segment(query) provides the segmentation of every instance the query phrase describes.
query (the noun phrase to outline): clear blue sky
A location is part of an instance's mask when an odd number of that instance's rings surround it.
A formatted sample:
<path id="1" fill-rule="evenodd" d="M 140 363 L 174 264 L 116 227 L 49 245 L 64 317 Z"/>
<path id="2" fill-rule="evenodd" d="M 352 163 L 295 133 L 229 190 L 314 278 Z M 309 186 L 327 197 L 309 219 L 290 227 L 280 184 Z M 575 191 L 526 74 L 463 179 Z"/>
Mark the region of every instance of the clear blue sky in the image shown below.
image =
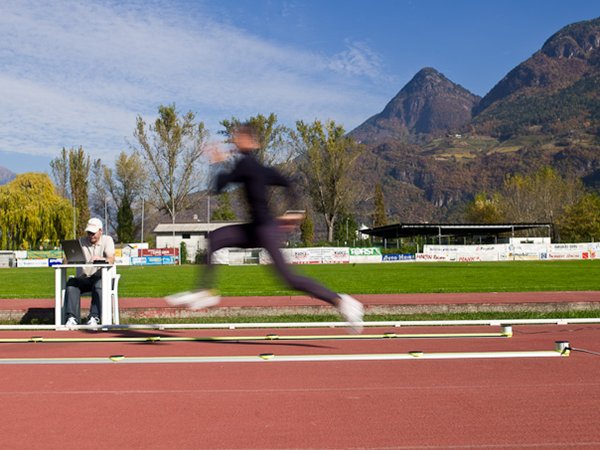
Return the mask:
<path id="1" fill-rule="evenodd" d="M 31 170 L 48 171 L 48 161 L 58 155 L 61 147 L 83 147 L 91 156 L 111 165 L 118 152 L 129 150 L 137 114 L 152 122 L 159 105 L 175 103 L 181 112 L 194 111 L 218 139 L 219 121 L 234 116 L 243 119 L 259 113 L 276 113 L 283 124 L 293 125 L 295 120 L 334 119 L 349 131 L 377 112 L 423 67 L 433 67 L 475 94 L 484 96 L 507 72 L 536 52 L 551 35 L 567 24 L 600 16 L 600 2 L 585 0 L 517 0 L 495 1 L 469 0 L 308 0 L 116 1 L 54 2 L 23 0 L 0 2 L 0 122 L 0 165 L 19 173 Z"/>

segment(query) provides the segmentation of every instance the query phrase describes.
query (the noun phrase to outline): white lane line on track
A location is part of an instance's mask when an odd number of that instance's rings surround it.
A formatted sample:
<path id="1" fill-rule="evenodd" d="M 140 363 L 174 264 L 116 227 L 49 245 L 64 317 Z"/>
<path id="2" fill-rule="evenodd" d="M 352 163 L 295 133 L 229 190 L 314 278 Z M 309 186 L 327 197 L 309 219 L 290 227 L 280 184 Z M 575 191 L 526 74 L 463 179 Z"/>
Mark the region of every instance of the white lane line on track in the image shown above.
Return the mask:
<path id="1" fill-rule="evenodd" d="M 124 355 L 113 355 L 106 357 L 73 357 L 51 358 L 0 358 L 0 365 L 53 364 L 140 364 L 199 363 L 245 363 L 304 362 L 355 361 L 407 360 L 472 359 L 526 358 L 568 357 L 569 351 L 560 352 L 556 350 L 476 352 L 462 352 L 432 353 L 415 350 L 405 353 L 375 354 L 324 354 L 302 355 L 276 355 L 272 353 L 264 353 L 259 355 L 229 356 L 180 356 L 128 357 Z"/>
<path id="2" fill-rule="evenodd" d="M 574 385 L 567 385 L 558 382 L 550 384 L 489 385 L 462 385 L 440 386 L 411 386 L 367 387 L 331 388 L 287 388 L 275 389 L 271 388 L 263 389 L 176 389 L 172 390 L 164 389 L 148 389 L 134 390 L 130 389 L 118 390 L 84 390 L 62 391 L 47 391 L 41 390 L 31 391 L 0 391 L 0 397 L 48 395 L 71 395 L 75 396 L 86 395 L 128 395 L 132 394 L 145 395 L 152 395 L 161 394 L 168 395 L 179 394 L 183 395 L 194 394 L 258 394 L 306 393 L 349 392 L 383 392 L 396 391 L 400 392 L 456 390 L 460 391 L 471 390 L 484 390 L 495 389 L 510 390 L 555 389 L 559 388 L 563 390 L 571 388 L 577 390 L 584 388 L 594 388 L 599 387 L 600 383 L 578 383 Z"/>
<path id="3" fill-rule="evenodd" d="M 545 442 L 527 443 L 517 442 L 506 444 L 488 444 L 484 443 L 457 445 L 443 445 L 405 446 L 383 447 L 377 447 L 376 450 L 426 450 L 449 449 L 502 449 L 506 448 L 511 449 L 520 448 L 549 448 L 553 449 L 564 448 L 584 447 L 600 448 L 600 441 L 589 441 L 583 442 L 569 441 L 563 442 Z M 347 448 L 347 450 L 364 450 L 364 447 L 356 447 L 354 448 Z"/>

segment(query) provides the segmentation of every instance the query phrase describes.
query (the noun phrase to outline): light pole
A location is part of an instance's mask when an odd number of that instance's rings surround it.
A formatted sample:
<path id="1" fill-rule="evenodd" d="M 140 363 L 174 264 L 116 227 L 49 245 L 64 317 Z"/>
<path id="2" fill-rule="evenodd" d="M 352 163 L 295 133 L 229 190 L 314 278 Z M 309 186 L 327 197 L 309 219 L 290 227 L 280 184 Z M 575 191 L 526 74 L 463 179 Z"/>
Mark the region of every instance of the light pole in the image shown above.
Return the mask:
<path id="1" fill-rule="evenodd" d="M 142 198 L 142 203 L 141 222 L 141 237 L 140 242 L 143 243 L 144 241 L 144 198 Z"/>
<path id="2" fill-rule="evenodd" d="M 74 198 L 73 200 L 73 239 L 77 239 L 76 228 L 76 208 Z"/>
<path id="3" fill-rule="evenodd" d="M 105 196 L 104 203 L 104 222 L 105 232 L 108 233 L 109 233 L 108 228 L 109 228 L 108 223 L 108 197 Z"/>
<path id="4" fill-rule="evenodd" d="M 346 245 L 348 242 L 348 222 L 349 218 L 347 216 L 346 218 Z"/>

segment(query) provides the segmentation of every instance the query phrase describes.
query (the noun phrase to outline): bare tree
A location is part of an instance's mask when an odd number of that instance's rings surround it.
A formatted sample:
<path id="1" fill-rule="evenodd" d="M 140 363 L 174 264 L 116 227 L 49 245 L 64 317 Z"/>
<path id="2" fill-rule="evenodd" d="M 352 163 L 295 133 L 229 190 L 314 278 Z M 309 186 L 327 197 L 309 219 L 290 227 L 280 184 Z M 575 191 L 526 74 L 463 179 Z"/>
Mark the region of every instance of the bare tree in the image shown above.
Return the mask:
<path id="1" fill-rule="evenodd" d="M 105 217 L 105 232 L 110 233 L 108 220 L 106 216 L 110 216 L 110 210 L 107 205 L 108 191 L 105 181 L 104 173 L 105 167 L 100 159 L 97 159 L 92 162 L 91 166 L 90 189 L 90 207 L 92 215 L 99 217 Z"/>
<path id="2" fill-rule="evenodd" d="M 70 199 L 69 167 L 69 156 L 65 147 L 63 147 L 60 156 L 50 161 L 51 174 L 59 195 L 65 198 Z"/>

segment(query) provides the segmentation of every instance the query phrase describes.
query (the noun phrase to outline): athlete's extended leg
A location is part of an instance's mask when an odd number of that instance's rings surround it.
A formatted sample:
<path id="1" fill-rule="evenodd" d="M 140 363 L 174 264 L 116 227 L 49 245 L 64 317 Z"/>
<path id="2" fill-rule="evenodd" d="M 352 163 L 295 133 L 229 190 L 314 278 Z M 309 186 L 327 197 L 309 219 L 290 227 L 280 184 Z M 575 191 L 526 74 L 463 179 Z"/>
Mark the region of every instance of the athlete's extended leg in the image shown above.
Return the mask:
<path id="1" fill-rule="evenodd" d="M 219 228 L 209 233 L 208 238 L 208 246 L 202 271 L 198 278 L 197 289 L 212 289 L 215 284 L 215 267 L 212 261 L 212 257 L 215 252 L 223 248 L 230 247 L 235 247 L 242 248 L 247 247 L 250 243 L 248 235 L 248 225 L 241 224 L 239 225 L 232 225 Z"/>
<path id="2" fill-rule="evenodd" d="M 192 309 L 201 309 L 217 305 L 220 301 L 219 295 L 212 289 L 214 285 L 215 270 L 212 260 L 213 253 L 222 248 L 229 247 L 245 247 L 248 240 L 247 235 L 247 231 L 244 225 L 233 225 L 220 228 L 214 231 L 209 234 L 209 241 L 208 250 L 205 257 L 205 264 L 198 278 L 197 282 L 198 288 L 192 291 L 188 291 L 179 293 L 165 297 L 168 303 L 173 305 L 186 306 Z"/>
<path id="3" fill-rule="evenodd" d="M 279 233 L 276 225 L 269 225 L 257 229 L 257 236 L 261 242 L 261 246 L 267 250 L 271 257 L 274 267 L 287 284 L 296 289 L 307 293 L 313 296 L 329 303 L 336 307 L 342 316 L 350 324 L 352 332 L 359 333 L 362 331 L 362 324 L 364 312 L 363 306 L 360 302 L 346 294 L 338 294 L 328 289 L 310 278 L 298 275 L 292 269 L 286 262 L 280 250 L 278 237 Z"/>
<path id="4" fill-rule="evenodd" d="M 307 293 L 319 299 L 336 306 L 339 298 L 338 294 L 328 289 L 310 278 L 299 275 L 293 271 L 291 267 L 287 264 L 279 247 L 280 242 L 277 226 L 269 224 L 260 227 L 256 231 L 260 244 L 270 254 L 274 268 L 287 284 L 294 289 Z"/>

